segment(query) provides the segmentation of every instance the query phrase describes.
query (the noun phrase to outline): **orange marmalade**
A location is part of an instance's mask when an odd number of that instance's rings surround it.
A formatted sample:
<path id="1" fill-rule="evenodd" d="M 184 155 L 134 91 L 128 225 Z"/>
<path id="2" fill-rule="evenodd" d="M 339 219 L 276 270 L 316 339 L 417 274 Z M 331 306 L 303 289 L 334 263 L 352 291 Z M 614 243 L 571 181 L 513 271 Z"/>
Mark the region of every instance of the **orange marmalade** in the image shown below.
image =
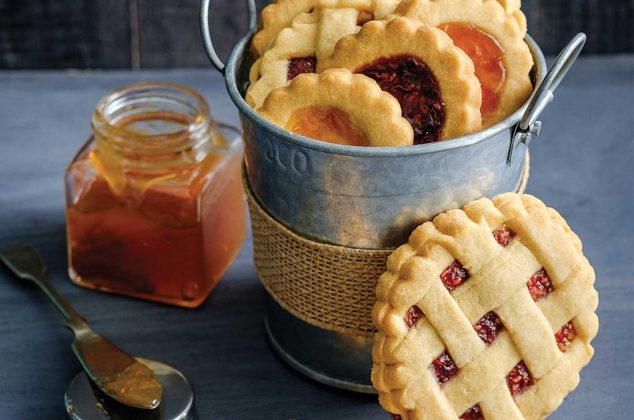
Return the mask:
<path id="1" fill-rule="evenodd" d="M 229 143 L 210 118 L 207 105 L 200 95 L 183 86 L 153 83 L 133 85 L 114 92 L 103 99 L 97 106 L 92 120 L 93 136 L 80 151 L 67 170 L 66 180 L 69 271 L 72 281 L 81 286 L 187 307 L 198 307 L 210 293 L 239 250 L 245 236 L 245 221 L 246 211 L 240 176 L 241 149 L 238 142 Z"/>
<path id="2" fill-rule="evenodd" d="M 290 131 L 311 138 L 323 141 L 337 144 L 357 146 L 368 146 L 369 144 L 367 137 L 358 127 L 354 125 L 347 113 L 339 109 L 332 107 L 307 107 L 296 110 L 291 116 L 286 127 Z"/>
<path id="3" fill-rule="evenodd" d="M 475 74 L 481 83 L 482 91 L 482 98 L 481 113 L 484 121 L 497 110 L 499 105 L 503 86 L 506 76 L 506 72 L 503 61 L 504 55 L 504 50 L 495 38 L 473 25 L 461 23 L 447 23 L 438 27 L 448 34 L 456 46 L 463 50 L 473 61 L 475 68 Z"/>

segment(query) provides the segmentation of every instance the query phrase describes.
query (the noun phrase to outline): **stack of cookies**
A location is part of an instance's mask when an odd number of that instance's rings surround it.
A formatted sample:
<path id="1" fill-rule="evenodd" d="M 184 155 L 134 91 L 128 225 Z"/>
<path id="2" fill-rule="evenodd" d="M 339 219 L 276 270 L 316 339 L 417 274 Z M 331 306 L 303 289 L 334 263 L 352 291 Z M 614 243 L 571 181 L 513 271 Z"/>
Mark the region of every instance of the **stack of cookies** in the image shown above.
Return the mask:
<path id="1" fill-rule="evenodd" d="M 518 0 L 278 0 L 263 10 L 259 29 L 250 45 L 255 61 L 250 70 L 250 83 L 245 100 L 263 116 L 277 125 L 294 133 L 326 142 L 359 146 L 404 146 L 434 142 L 459 137 L 491 126 L 505 119 L 524 104 L 533 90 L 530 75 L 533 64 L 531 52 L 524 41 L 526 22 Z"/>

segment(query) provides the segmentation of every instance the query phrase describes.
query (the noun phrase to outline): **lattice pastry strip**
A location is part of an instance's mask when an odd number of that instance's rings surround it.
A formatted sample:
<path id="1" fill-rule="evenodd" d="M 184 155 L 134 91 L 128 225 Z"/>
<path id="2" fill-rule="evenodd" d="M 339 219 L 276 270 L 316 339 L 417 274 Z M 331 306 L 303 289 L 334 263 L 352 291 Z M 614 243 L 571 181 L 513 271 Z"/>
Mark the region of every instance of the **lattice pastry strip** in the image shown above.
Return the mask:
<path id="1" fill-rule="evenodd" d="M 372 379 L 385 409 L 404 418 L 454 419 L 461 415 L 467 418 L 541 418 L 552 412 L 578 383 L 580 369 L 587 364 L 593 353 L 590 342 L 598 331 L 598 319 L 594 313 L 598 303 L 593 270 L 581 252 L 581 243 L 558 213 L 530 195 L 504 194 L 493 200 L 483 199 L 470 203 L 462 210 L 450 211 L 419 227 L 411 236 L 409 243 L 396 250 L 388 259 L 387 270 L 378 281 L 373 317 L 378 330 L 373 351 L 374 365 Z"/>

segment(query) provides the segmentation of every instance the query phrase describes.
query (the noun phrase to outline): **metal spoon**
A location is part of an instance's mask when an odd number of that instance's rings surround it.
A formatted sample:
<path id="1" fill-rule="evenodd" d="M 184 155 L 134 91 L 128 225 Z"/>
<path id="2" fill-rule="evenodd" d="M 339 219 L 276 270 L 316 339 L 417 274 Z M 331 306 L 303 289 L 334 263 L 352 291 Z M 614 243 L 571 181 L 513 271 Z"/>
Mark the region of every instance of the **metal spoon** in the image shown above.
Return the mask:
<path id="1" fill-rule="evenodd" d="M 76 356 L 82 365 L 87 376 L 108 396 L 121 403 L 132 407 L 144 409 L 153 409 L 159 406 L 162 398 L 162 387 L 152 370 L 123 351 L 106 339 L 92 331 L 86 322 L 74 309 L 49 283 L 46 279 L 46 266 L 38 252 L 31 246 L 21 246 L 5 250 L 0 252 L 0 259 L 20 278 L 31 281 L 41 288 L 50 300 L 62 314 L 67 322 L 66 326 L 73 331 L 75 337 L 71 346 Z"/>

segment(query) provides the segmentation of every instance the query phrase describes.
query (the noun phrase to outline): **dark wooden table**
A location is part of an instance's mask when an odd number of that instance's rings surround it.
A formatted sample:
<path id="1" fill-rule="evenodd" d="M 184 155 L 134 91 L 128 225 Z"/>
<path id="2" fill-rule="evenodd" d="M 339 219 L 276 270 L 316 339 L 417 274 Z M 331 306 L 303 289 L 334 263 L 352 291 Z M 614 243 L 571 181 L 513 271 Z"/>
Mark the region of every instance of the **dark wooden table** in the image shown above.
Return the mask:
<path id="1" fill-rule="evenodd" d="M 115 87 L 141 80 L 164 80 L 186 83 L 201 91 L 211 104 L 214 115 L 221 120 L 237 123 L 237 114 L 226 94 L 220 77 L 212 69 L 132 72 L 0 72 L 0 247 L 27 242 L 40 248 L 49 265 L 51 281 L 97 329 L 133 354 L 165 361 L 180 368 L 194 384 L 200 418 L 253 419 L 387 418 L 375 398 L 327 388 L 297 374 L 274 355 L 265 338 L 263 327 L 264 292 L 255 275 L 249 241 L 210 299 L 198 310 L 187 310 L 94 292 L 73 286 L 66 275 L 63 175 L 67 163 L 88 135 L 91 112 L 98 99 Z M 633 56 L 581 59 L 561 86 L 543 118 L 543 134 L 531 144 L 532 168 L 528 191 L 560 211 L 583 240 L 585 253 L 596 268 L 601 329 L 594 343 L 597 354 L 581 376 L 581 383 L 552 419 L 608 419 L 629 417 L 634 410 L 633 311 L 634 302 L 633 243 Z M 80 368 L 69 348 L 70 335 L 61 325 L 60 317 L 39 292 L 0 270 L 0 419 L 60 419 L 63 415 L 63 391 Z"/>

